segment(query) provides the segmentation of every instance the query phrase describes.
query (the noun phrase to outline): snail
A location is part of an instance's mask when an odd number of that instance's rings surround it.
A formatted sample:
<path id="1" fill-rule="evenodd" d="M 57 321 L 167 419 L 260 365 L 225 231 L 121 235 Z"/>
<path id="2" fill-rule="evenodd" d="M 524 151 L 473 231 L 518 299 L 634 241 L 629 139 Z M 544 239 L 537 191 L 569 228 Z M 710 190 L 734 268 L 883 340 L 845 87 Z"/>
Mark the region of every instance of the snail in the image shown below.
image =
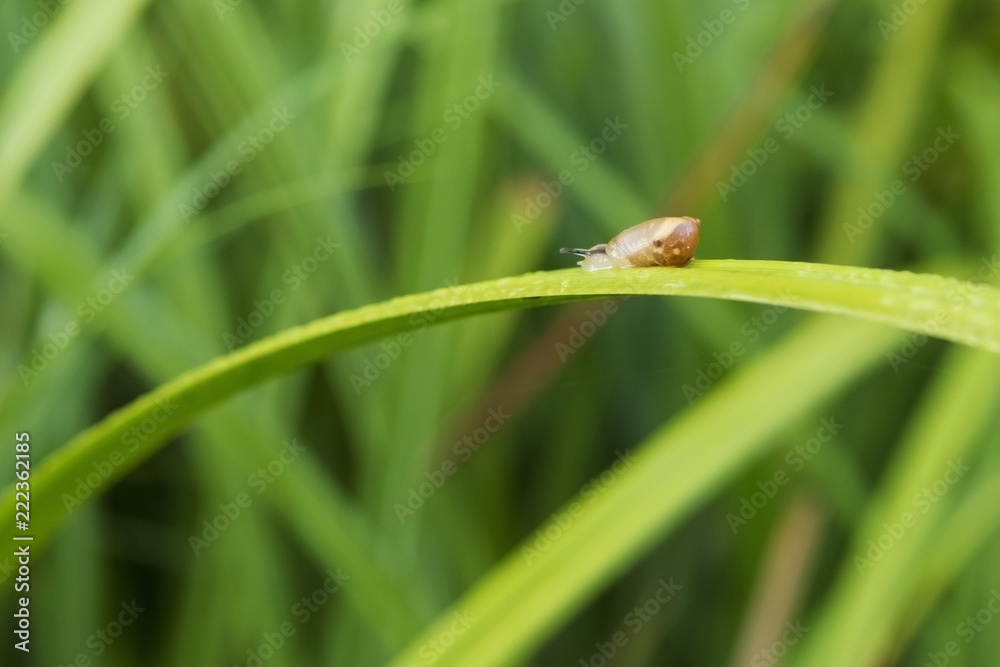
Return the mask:
<path id="1" fill-rule="evenodd" d="M 559 252 L 578 254 L 585 258 L 578 263 L 585 271 L 594 271 L 611 268 L 668 266 L 683 266 L 691 260 L 699 240 L 700 220 L 692 217 L 665 217 L 646 221 L 622 231 L 607 243 L 598 245 L 588 249 L 562 248 Z"/>

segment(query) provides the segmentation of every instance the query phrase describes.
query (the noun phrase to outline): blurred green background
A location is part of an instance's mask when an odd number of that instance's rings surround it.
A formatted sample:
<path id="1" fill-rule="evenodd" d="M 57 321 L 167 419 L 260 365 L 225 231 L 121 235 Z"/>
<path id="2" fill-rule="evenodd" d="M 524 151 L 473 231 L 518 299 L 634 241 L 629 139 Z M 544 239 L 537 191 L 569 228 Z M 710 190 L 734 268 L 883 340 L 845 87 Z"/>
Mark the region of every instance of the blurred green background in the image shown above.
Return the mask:
<path id="1" fill-rule="evenodd" d="M 1000 240 L 1000 6 L 989 0 L 756 2 L 366 0 L 265 5 L 240 1 L 8 0 L 0 8 L 5 45 L 0 51 L 0 417 L 5 485 L 13 475 L 13 433 L 30 432 L 34 464 L 116 408 L 193 367 L 293 325 L 399 295 L 573 264 L 558 247 L 593 245 L 648 217 L 689 214 L 703 219 L 699 258 L 785 259 L 934 272 L 995 284 Z M 761 363 L 811 319 L 786 308 L 688 299 L 640 298 L 491 315 L 436 327 L 430 310 L 407 336 L 368 345 L 254 389 L 212 411 L 117 485 L 64 504 L 71 515 L 31 569 L 32 652 L 0 647 L 4 665 L 379 665 L 388 662 L 424 626 L 501 561 L 546 548 L 542 526 L 576 495 L 595 499 L 656 430 L 706 402 L 740 370 Z M 1000 652 L 1000 456 L 997 357 L 897 331 L 850 363 L 861 368 L 767 437 L 766 450 L 688 507 L 683 520 L 654 533 L 613 578 L 595 581 L 578 609 L 541 628 L 516 664 L 583 666 L 823 664 L 824 647 L 860 641 L 849 619 L 874 632 L 864 665 L 994 665 Z M 882 553 L 908 538 L 915 556 L 901 568 L 877 568 Z M 894 497 L 923 524 L 901 537 L 893 520 Z M 11 557 L 2 559 L 3 609 L 14 609 Z M 932 482 L 911 494 L 899 480 L 915 469 Z M 435 665 L 447 649 L 424 645 L 415 664 Z M 707 406 L 722 416 L 731 393 Z M 158 427 L 151 422 L 132 435 L 139 442 Z M 75 500 L 93 493 L 85 478 Z"/>

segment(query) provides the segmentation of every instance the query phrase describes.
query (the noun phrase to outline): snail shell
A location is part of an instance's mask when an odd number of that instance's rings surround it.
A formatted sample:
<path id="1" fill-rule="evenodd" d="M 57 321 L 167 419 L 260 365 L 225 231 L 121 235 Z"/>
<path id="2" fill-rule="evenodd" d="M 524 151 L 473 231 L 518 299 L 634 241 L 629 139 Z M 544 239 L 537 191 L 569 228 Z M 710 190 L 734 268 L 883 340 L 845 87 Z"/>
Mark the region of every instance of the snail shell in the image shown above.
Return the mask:
<path id="1" fill-rule="evenodd" d="M 700 220 L 692 217 L 667 217 L 649 220 L 624 230 L 608 242 L 588 249 L 563 248 L 560 252 L 578 254 L 585 258 L 578 263 L 584 270 L 591 271 L 613 268 L 666 266 L 682 266 L 691 260 L 699 240 Z"/>

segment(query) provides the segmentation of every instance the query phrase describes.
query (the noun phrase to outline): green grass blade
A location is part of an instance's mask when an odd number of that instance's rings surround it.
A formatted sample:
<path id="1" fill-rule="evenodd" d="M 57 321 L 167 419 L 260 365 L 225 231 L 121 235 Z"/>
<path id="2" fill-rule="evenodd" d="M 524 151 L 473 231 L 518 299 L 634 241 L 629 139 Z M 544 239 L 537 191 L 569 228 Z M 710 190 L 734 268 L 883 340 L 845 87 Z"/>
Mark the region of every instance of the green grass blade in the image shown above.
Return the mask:
<path id="1" fill-rule="evenodd" d="M 894 342 L 893 331 L 854 321 L 812 321 L 759 360 L 737 372 L 643 444 L 629 466 L 619 471 L 595 498 L 593 489 L 576 496 L 517 551 L 497 566 L 467 594 L 442 615 L 389 664 L 393 667 L 419 664 L 420 657 L 432 652 L 439 667 L 507 665 L 525 655 L 610 579 L 630 565 L 690 510 L 768 445 L 780 442 L 772 436 L 841 388 L 872 363 Z M 455 615 L 474 621 L 459 633 L 453 627 Z M 442 637 L 455 640 L 442 648 Z"/>
<path id="2" fill-rule="evenodd" d="M 825 212 L 818 254 L 820 261 L 868 263 L 877 252 L 888 228 L 885 220 L 877 220 L 867 231 L 858 226 L 859 209 L 868 209 L 874 200 L 875 192 L 884 189 L 900 176 L 905 160 L 905 151 L 918 122 L 929 79 L 940 53 L 949 15 L 956 3 L 946 1 L 929 5 L 930 11 L 916 13 L 904 28 L 888 39 L 866 88 L 865 100 L 857 107 L 850 150 L 853 160 L 848 180 L 844 180 L 833 189 Z M 879 11 L 889 15 L 889 2 L 879 3 Z M 916 225 L 919 221 L 909 220 L 908 225 Z"/>
<path id="3" fill-rule="evenodd" d="M 47 537 L 65 514 L 61 498 L 83 476 L 91 473 L 91 461 L 102 461 L 117 452 L 123 437 L 167 400 L 178 405 L 154 436 L 141 443 L 111 472 L 107 482 L 120 477 L 154 453 L 168 436 L 222 400 L 271 378 L 361 343 L 473 314 L 581 300 L 605 295 L 648 294 L 698 296 L 777 304 L 819 312 L 853 315 L 1000 353 L 1000 290 L 933 275 L 801 263 L 718 260 L 698 262 L 682 270 L 642 269 L 588 273 L 574 269 L 527 275 L 449 288 L 399 298 L 330 316 L 286 331 L 196 368 L 137 400 L 86 431 L 50 457 L 34 474 L 36 540 Z M 7 486 L 1 506 L 12 512 L 14 503 L 13 487 Z"/>
<path id="4" fill-rule="evenodd" d="M 70 4 L 43 36 L 40 43 L 7 86 L 0 104 L 0 206 L 3 206 L 55 129 L 110 54 L 124 33 L 136 19 L 148 0 L 82 0 Z"/>
<path id="5" fill-rule="evenodd" d="M 842 571 L 812 635 L 806 638 L 797 664 L 836 666 L 880 664 L 897 640 L 899 619 L 912 616 L 913 606 L 908 603 L 915 591 L 925 586 L 921 565 L 941 535 L 935 531 L 935 520 L 945 515 L 944 503 L 919 501 L 920 493 L 943 479 L 961 485 L 962 476 L 952 479 L 952 466 L 963 460 L 972 463 L 970 456 L 991 414 L 995 413 L 1000 387 L 996 381 L 1000 358 L 964 349 L 954 350 L 909 430 L 903 447 L 878 495 L 874 499 L 842 561 Z M 886 540 L 893 540 L 888 548 L 884 546 Z"/>

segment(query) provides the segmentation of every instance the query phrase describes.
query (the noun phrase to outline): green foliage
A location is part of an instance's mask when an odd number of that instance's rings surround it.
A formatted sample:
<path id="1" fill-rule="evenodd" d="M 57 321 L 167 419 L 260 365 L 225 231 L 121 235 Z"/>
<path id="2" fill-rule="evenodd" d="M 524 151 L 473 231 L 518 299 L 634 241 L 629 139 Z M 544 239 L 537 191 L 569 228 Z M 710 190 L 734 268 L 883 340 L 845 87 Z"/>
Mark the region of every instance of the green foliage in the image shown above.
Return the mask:
<path id="1" fill-rule="evenodd" d="M 65 4 L 12 0 L 0 10 L 7 46 L 0 60 L 0 411 L 3 536 L 9 545 L 15 530 L 13 433 L 31 436 L 31 655 L 4 645 L 2 664 L 536 665 L 783 664 L 804 665 L 991 664 L 1000 650 L 990 599 L 998 588 L 1000 346 L 1000 159 L 997 7 L 984 1 L 751 3 L 355 1 L 279 4 L 78 0 Z M 665 214 L 702 218 L 699 257 L 689 267 L 583 273 L 554 250 L 599 243 L 636 222 Z M 0 559 L 4 609 L 18 605 L 12 569 Z"/>

